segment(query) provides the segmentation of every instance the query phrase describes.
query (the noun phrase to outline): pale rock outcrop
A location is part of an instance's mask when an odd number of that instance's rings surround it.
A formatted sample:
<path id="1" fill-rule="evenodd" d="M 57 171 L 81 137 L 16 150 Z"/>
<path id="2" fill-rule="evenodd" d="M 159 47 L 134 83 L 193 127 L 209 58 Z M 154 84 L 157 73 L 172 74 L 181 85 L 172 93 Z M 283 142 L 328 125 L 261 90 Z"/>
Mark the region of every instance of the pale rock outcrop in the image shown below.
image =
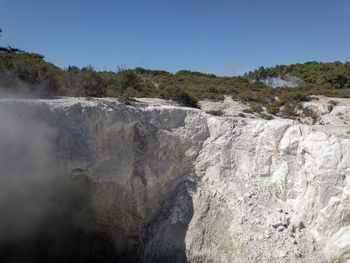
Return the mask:
<path id="1" fill-rule="evenodd" d="M 147 262 L 350 262 L 350 137 L 345 133 L 340 133 L 338 125 L 330 123 L 325 130 L 321 125 L 305 125 L 292 120 L 278 119 L 269 121 L 256 118 L 213 117 L 200 110 L 162 105 L 154 105 L 148 100 L 136 107 L 122 105 L 110 99 L 95 99 L 64 98 L 53 100 L 0 100 L 1 110 L 13 110 L 25 118 L 34 118 L 56 128 L 59 136 L 55 140 L 57 157 L 68 170 L 83 171 L 93 183 L 91 190 L 93 199 L 84 227 L 102 229 L 112 239 L 118 253 L 124 257 Z"/>

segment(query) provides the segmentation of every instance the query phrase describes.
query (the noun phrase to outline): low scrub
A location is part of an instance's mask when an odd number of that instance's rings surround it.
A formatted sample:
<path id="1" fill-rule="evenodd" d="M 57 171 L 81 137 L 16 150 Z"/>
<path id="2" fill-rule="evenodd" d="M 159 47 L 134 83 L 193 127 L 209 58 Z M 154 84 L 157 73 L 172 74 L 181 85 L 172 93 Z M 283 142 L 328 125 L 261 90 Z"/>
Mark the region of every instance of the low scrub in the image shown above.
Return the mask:
<path id="1" fill-rule="evenodd" d="M 333 83 L 340 83 L 345 80 L 341 78 L 335 78 L 335 82 L 317 84 L 305 81 L 298 88 L 272 88 L 258 82 L 252 82 L 246 77 L 222 77 L 211 74 L 181 70 L 175 74 L 161 70 L 151 70 L 138 67 L 134 69 L 121 68 L 116 71 L 97 71 L 91 66 L 80 68 L 72 66 L 62 69 L 44 60 L 42 55 L 30 53 L 15 49 L 0 49 L 0 85 L 7 90 L 16 92 L 21 86 L 40 97 L 67 96 L 116 97 L 126 103 L 130 103 L 132 97 L 153 97 L 171 99 L 184 106 L 198 108 L 198 101 L 203 99 L 215 101 L 223 101 L 225 96 L 231 96 L 234 100 L 238 100 L 250 106 L 250 111 L 259 115 L 266 110 L 268 115 L 277 115 L 295 117 L 298 113 L 298 109 L 294 109 L 295 104 L 310 100 L 310 95 L 322 95 L 334 97 L 350 98 L 350 90 L 345 84 L 343 89 Z"/>

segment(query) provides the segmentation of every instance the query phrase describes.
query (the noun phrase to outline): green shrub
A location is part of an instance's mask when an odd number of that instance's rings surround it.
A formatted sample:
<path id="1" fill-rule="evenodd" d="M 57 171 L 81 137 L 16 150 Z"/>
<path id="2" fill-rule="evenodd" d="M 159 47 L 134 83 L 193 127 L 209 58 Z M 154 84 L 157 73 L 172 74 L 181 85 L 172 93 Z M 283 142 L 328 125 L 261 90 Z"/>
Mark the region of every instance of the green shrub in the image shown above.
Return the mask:
<path id="1" fill-rule="evenodd" d="M 276 104 L 278 105 L 274 104 L 272 104 L 267 107 L 267 111 L 269 114 L 276 115 L 280 112 L 280 105 Z"/>
<path id="2" fill-rule="evenodd" d="M 133 70 L 122 69 L 117 73 L 118 81 L 122 93 L 126 90 L 131 88 L 132 89 L 137 91 L 141 91 L 142 89 L 141 79 L 138 76 Z"/>
<path id="3" fill-rule="evenodd" d="M 250 103 L 250 108 L 253 112 L 260 113 L 263 111 L 263 107 L 259 104 L 255 102 L 251 102 L 253 103 Z"/>
<path id="4" fill-rule="evenodd" d="M 288 118 L 294 119 L 299 116 L 298 112 L 298 108 L 299 110 L 301 106 L 298 102 L 293 101 L 286 104 L 281 108 L 281 113 L 283 117 Z"/>
<path id="5" fill-rule="evenodd" d="M 197 99 L 193 97 L 183 90 L 182 89 L 178 89 L 174 91 L 170 96 L 171 99 L 179 103 L 180 105 L 188 107 L 199 108 Z"/>
<path id="6" fill-rule="evenodd" d="M 308 117 L 312 119 L 314 125 L 316 123 L 320 116 L 319 115 L 316 111 L 309 107 L 303 107 L 302 112 L 303 110 L 303 115 L 306 117 Z"/>

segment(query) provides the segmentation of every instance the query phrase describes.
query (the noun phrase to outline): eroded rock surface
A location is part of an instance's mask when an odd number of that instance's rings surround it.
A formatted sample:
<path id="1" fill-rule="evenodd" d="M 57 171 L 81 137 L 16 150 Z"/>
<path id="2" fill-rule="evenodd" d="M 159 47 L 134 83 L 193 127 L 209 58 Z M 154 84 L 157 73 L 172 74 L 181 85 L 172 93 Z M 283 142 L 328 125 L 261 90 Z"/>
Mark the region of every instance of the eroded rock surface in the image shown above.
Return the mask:
<path id="1" fill-rule="evenodd" d="M 111 100 L 95 99 L 64 98 L 55 100 L 0 100 L 0 109 L 14 111 L 21 118 L 32 118 L 58 131 L 51 137 L 56 150 L 57 160 L 67 173 L 72 173 L 82 185 L 89 185 L 90 202 L 77 218 L 84 231 L 97 231 L 105 234 L 111 241 L 119 258 L 125 261 L 158 262 L 350 262 L 350 136 L 339 133 L 336 125 L 328 125 L 329 129 L 322 129 L 317 125 L 305 125 L 291 120 L 279 119 L 267 121 L 256 118 L 213 117 L 200 110 L 171 106 L 143 104 L 136 107 L 119 104 Z"/>

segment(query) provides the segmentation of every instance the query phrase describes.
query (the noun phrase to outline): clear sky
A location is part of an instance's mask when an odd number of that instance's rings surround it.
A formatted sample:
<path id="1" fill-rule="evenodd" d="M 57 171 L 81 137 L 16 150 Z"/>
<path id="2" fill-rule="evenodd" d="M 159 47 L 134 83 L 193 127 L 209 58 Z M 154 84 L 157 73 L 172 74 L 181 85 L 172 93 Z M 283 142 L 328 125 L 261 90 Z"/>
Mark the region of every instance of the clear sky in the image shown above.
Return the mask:
<path id="1" fill-rule="evenodd" d="M 241 74 L 256 67 L 303 62 L 313 60 L 321 61 L 350 60 L 350 0 L 344 0 L 220 0 L 143 0 L 126 0 L 122 1 L 102 0 L 0 0 L 0 27 L 4 31 L 0 40 L 0 45 L 9 45 L 45 55 L 46 60 L 62 67 L 70 65 L 84 66 L 89 64 L 100 70 L 115 70 L 120 66 L 134 67 L 139 66 L 147 68 L 167 70 L 173 72 L 183 69 L 207 72 L 223 75 Z"/>

